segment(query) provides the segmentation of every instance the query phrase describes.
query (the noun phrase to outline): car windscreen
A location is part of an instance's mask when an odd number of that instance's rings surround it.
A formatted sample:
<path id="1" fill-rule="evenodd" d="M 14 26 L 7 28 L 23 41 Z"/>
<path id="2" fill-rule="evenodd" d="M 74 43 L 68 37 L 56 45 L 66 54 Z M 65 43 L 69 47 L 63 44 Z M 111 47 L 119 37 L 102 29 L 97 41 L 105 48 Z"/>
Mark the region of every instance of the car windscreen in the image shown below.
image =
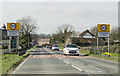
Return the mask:
<path id="1" fill-rule="evenodd" d="M 77 48 L 77 45 L 72 44 L 68 44 L 67 46 L 66 44 L 66 47 L 73 48 Z"/>

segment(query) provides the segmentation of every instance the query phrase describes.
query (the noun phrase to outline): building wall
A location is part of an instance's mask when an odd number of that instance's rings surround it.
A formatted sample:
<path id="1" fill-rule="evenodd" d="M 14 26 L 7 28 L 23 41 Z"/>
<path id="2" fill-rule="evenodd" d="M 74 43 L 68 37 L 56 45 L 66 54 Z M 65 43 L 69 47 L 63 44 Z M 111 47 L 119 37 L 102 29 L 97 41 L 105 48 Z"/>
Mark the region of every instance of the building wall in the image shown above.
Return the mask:
<path id="1" fill-rule="evenodd" d="M 86 38 L 95 38 L 95 36 L 90 35 L 92 34 L 87 33 L 83 36 L 81 37 Z"/>
<path id="2" fill-rule="evenodd" d="M 0 29 L 0 43 L 2 40 L 2 29 Z"/>
<path id="3" fill-rule="evenodd" d="M 8 39 L 7 38 L 7 30 L 2 30 L 2 40 Z"/>
<path id="4" fill-rule="evenodd" d="M 39 45 L 43 44 L 41 45 L 45 44 L 49 44 L 50 40 L 51 39 L 40 39 L 38 42 Z"/>

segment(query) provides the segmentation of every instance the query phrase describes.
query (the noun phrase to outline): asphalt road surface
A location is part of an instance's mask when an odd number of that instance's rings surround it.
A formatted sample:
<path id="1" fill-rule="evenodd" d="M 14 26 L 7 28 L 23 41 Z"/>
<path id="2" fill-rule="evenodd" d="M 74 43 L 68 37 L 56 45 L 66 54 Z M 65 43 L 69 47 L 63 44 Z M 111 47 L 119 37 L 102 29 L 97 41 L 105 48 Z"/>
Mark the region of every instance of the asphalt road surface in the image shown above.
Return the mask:
<path id="1" fill-rule="evenodd" d="M 31 52 L 31 55 L 23 62 L 16 68 L 12 74 L 25 74 L 23 75 L 28 74 L 49 74 L 47 75 L 56 74 L 65 74 L 63 75 L 69 74 L 69 76 L 71 75 L 76 76 L 73 74 L 80 75 L 86 74 L 88 76 L 93 76 L 97 74 L 98 75 L 105 74 L 101 76 L 105 76 L 109 74 L 112 76 L 119 76 L 117 75 L 118 73 L 118 63 L 106 61 L 107 60 L 97 59 L 93 57 L 87 56 L 64 56 L 62 52 L 63 51 L 53 51 L 47 48 L 36 48 L 32 54 Z"/>

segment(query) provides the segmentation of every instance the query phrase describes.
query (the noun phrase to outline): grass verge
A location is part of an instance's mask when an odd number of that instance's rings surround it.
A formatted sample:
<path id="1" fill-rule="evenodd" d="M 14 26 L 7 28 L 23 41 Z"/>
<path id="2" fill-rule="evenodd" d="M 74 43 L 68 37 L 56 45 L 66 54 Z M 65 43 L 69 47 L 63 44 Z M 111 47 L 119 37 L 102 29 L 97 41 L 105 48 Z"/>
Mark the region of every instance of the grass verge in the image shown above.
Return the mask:
<path id="1" fill-rule="evenodd" d="M 2 57 L 2 75 L 5 75 L 16 68 L 18 65 L 28 57 L 28 54 L 25 54 L 21 56 L 19 56 L 16 54 L 3 54 Z"/>
<path id="2" fill-rule="evenodd" d="M 63 47 L 59 47 L 59 49 L 65 49 Z"/>
<path id="3" fill-rule="evenodd" d="M 89 50 L 85 50 L 87 51 L 80 51 L 80 53 L 82 53 L 89 54 L 89 57 L 90 56 L 98 58 L 107 60 L 111 61 L 118 62 L 120 63 L 120 58 L 118 58 L 119 55 L 115 53 L 109 53 L 113 55 L 110 57 L 106 57 L 102 55 L 90 54 L 89 53 Z M 102 52 L 102 54 L 103 54 L 103 53 Z"/>

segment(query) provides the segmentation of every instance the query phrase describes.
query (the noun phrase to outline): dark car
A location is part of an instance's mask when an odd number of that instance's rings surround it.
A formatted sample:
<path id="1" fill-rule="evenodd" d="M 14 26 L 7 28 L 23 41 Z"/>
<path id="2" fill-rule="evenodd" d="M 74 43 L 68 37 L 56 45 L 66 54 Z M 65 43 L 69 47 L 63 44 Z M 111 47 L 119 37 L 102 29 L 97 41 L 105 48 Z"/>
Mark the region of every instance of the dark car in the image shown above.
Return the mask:
<path id="1" fill-rule="evenodd" d="M 52 45 L 49 45 L 49 48 L 52 49 Z"/>

